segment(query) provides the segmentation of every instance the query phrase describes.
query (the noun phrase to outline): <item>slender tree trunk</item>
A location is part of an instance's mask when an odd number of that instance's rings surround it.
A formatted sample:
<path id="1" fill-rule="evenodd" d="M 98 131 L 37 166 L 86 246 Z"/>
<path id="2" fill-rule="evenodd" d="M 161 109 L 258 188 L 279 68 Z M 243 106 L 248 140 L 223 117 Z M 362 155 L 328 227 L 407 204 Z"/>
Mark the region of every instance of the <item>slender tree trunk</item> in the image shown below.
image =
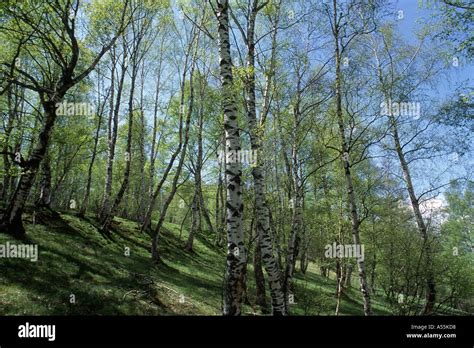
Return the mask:
<path id="1" fill-rule="evenodd" d="M 151 178 L 151 183 L 149 204 L 143 219 L 140 230 L 143 232 L 147 230 L 151 231 L 151 220 L 156 201 L 161 192 L 162 187 L 167 179 L 177 157 L 183 149 L 183 115 L 182 111 L 184 106 L 184 95 L 182 91 L 181 96 L 179 118 L 179 127 L 178 131 L 179 137 L 179 142 L 177 147 L 173 153 L 164 172 L 162 177 L 153 192 L 154 172 L 154 168 L 153 170 L 153 174 Z M 154 135 L 153 135 L 151 160 L 152 168 L 155 166 L 155 159 L 157 151 L 156 134 L 158 122 L 157 115 L 158 110 L 155 104 L 154 117 Z M 157 102 L 159 95 L 159 85 L 157 85 L 157 89 L 155 95 L 155 102 Z M 182 82 L 186 80 L 186 69 L 183 70 Z M 187 64 L 189 51 L 188 51 L 185 64 Z M 183 84 L 181 88 L 183 91 Z"/>
<path id="2" fill-rule="evenodd" d="M 188 110 L 185 111 L 185 95 L 186 73 L 189 59 L 195 40 L 199 40 L 199 36 L 194 32 L 188 47 L 183 71 L 181 87 L 180 109 L 180 121 L 183 117 L 183 113 L 186 113 L 186 117 L 184 135 L 184 142 L 180 131 L 180 146 L 182 143 L 182 151 L 172 183 L 170 191 L 162 207 L 159 220 L 152 237 L 152 258 L 156 263 L 161 261 L 158 251 L 158 243 L 162 227 L 169 207 L 176 193 L 178 181 L 180 177 L 186 155 L 189 139 L 189 132 L 194 103 L 194 74 L 196 62 L 197 43 L 192 58 L 189 82 L 189 95 Z"/>
<path id="3" fill-rule="evenodd" d="M 194 173 L 195 189 L 192 207 L 192 221 L 189 236 L 185 248 L 188 251 L 192 251 L 194 239 L 196 233 L 201 233 L 201 218 L 204 216 L 208 225 L 212 232 L 212 225 L 204 203 L 202 188 L 202 178 L 201 176 L 203 160 L 203 143 L 202 137 L 204 116 L 204 112 L 202 104 L 204 101 L 204 96 L 201 89 L 200 97 L 201 99 L 201 103 L 198 120 L 197 129 L 197 155 Z"/>
<path id="4" fill-rule="evenodd" d="M 157 144 L 156 145 L 157 140 L 158 120 L 159 95 L 160 89 L 159 84 L 160 78 L 158 78 L 157 87 L 155 94 L 154 119 L 153 117 L 152 144 L 150 158 L 150 165 L 149 170 L 150 180 L 149 203 L 153 198 L 153 193 L 155 173 L 156 150 Z"/>
<path id="5" fill-rule="evenodd" d="M 145 178 L 145 164 L 146 166 L 145 147 L 146 125 L 144 106 L 144 90 L 143 92 L 145 78 L 143 75 L 142 80 L 142 84 L 140 96 L 140 119 L 139 146 L 139 162 L 140 178 Z M 147 192 L 150 192 L 146 188 L 146 180 L 139 180 L 137 190 L 138 197 L 137 208 L 135 215 L 135 219 L 141 224 L 144 220 L 144 210 L 146 206 L 147 198 Z"/>
<path id="6" fill-rule="evenodd" d="M 336 280 L 337 284 L 336 289 L 336 306 L 335 315 L 338 316 L 339 314 L 340 305 L 342 292 L 342 286 L 341 282 L 342 282 L 341 262 L 339 258 L 336 258 Z"/>
<path id="7" fill-rule="evenodd" d="M 423 249 L 425 256 L 425 264 L 427 277 L 426 284 L 426 302 L 424 310 L 425 315 L 431 314 L 433 312 L 436 299 L 436 288 L 432 260 L 432 254 L 428 231 L 421 212 L 419 201 L 415 193 L 410 171 L 410 170 L 403 151 L 398 133 L 397 125 L 395 117 L 393 115 L 389 115 L 389 117 L 392 129 L 392 133 L 395 143 L 395 147 L 401 166 L 411 204 L 419 231 L 423 241 Z"/>
<path id="8" fill-rule="evenodd" d="M 309 264 L 308 247 L 307 248 L 306 244 L 302 250 L 300 258 L 300 267 L 302 274 L 306 274 L 307 269 Z"/>
<path id="9" fill-rule="evenodd" d="M 286 255 L 286 264 L 284 282 L 284 288 L 286 308 L 289 309 L 289 299 L 292 286 L 292 280 L 295 269 L 295 265 L 298 252 L 298 245 L 303 221 L 302 216 L 302 189 L 299 176 L 299 165 L 300 163 L 298 155 L 299 150 L 298 148 L 297 131 L 300 117 L 299 110 L 299 102 L 297 102 L 293 109 L 293 137 L 291 165 L 287 163 L 289 178 L 291 181 L 291 195 L 292 221 L 291 228 Z M 298 91 L 299 89 L 299 81 L 298 83 Z"/>
<path id="10" fill-rule="evenodd" d="M 255 246 L 253 258 L 253 262 L 254 274 L 256 286 L 256 303 L 261 309 L 264 314 L 268 313 L 268 305 L 266 299 L 266 294 L 265 279 L 262 267 L 262 256 L 261 245 L 258 241 Z"/>
<path id="11" fill-rule="evenodd" d="M 193 251 L 193 245 L 195 234 L 200 231 L 199 226 L 202 224 L 200 224 L 199 201 L 197 190 L 197 183 L 195 191 L 191 208 L 192 211 L 191 224 L 189 235 L 185 246 L 184 249 L 190 252 Z"/>
<path id="12" fill-rule="evenodd" d="M 242 310 L 242 298 L 244 287 L 243 271 L 246 264 L 246 253 L 244 241 L 243 224 L 242 176 L 241 162 L 235 161 L 227 164 L 226 172 L 227 196 L 227 260 L 223 314 L 229 316 L 240 315 Z M 241 150 L 241 143 L 237 115 L 237 106 L 233 90 L 234 86 L 233 78 L 229 31 L 229 0 L 216 0 L 216 14 L 218 21 L 218 37 L 220 64 L 220 75 L 222 88 L 224 119 L 224 125 L 226 140 L 226 149 L 235 154 Z"/>
<path id="13" fill-rule="evenodd" d="M 100 215 L 100 220 L 103 221 L 109 213 L 111 208 L 110 206 L 111 202 L 110 201 L 112 193 L 113 171 L 115 152 L 118 130 L 118 122 L 120 106 L 122 96 L 122 92 L 126 70 L 127 50 L 124 48 L 123 58 L 123 62 L 121 65 L 121 73 L 117 89 L 117 97 L 114 105 L 115 86 L 116 56 L 115 47 L 113 47 L 111 57 L 112 61 L 111 76 L 111 91 L 110 108 L 108 124 L 108 137 L 107 160 L 107 164 L 105 186 Z"/>
<path id="14" fill-rule="evenodd" d="M 347 272 L 345 278 L 344 287 L 346 288 L 350 288 L 351 286 L 351 280 L 353 268 L 353 265 L 349 263 L 347 266 Z"/>
<path id="15" fill-rule="evenodd" d="M 138 70 L 137 52 L 135 51 L 132 58 L 132 67 L 131 86 L 128 104 L 128 130 L 125 156 L 125 164 L 124 177 L 122 183 L 111 208 L 109 210 L 103 217 L 101 221 L 102 224 L 101 229 L 106 232 L 108 232 L 110 224 L 118 208 L 129 185 L 132 157 L 132 147 L 134 108 L 133 110 L 134 102 L 134 95 Z"/>
<path id="16" fill-rule="evenodd" d="M 253 164 L 252 172 L 254 183 L 256 214 L 256 222 L 258 241 L 260 243 L 261 257 L 268 276 L 269 286 L 272 298 L 273 315 L 286 315 L 284 295 L 282 288 L 279 268 L 273 253 L 273 245 L 270 233 L 269 210 L 266 202 L 265 193 L 265 178 L 263 170 L 264 163 L 262 153 L 262 140 L 257 129 L 264 127 L 257 124 L 256 105 L 255 78 L 255 41 L 254 43 L 256 17 L 259 10 L 259 2 L 256 0 L 252 2 L 252 9 L 250 13 L 247 29 L 247 51 L 246 105 L 252 151 L 257 152 L 257 162 Z"/>
<path id="17" fill-rule="evenodd" d="M 156 262 L 162 262 L 158 252 L 158 243 L 161 231 L 166 217 L 167 211 L 173 199 L 176 192 L 178 182 L 181 172 L 186 154 L 186 152 L 189 136 L 190 120 L 192 112 L 192 107 L 191 107 L 187 114 L 184 136 L 183 148 L 179 162 L 175 173 L 170 191 L 166 199 L 163 204 L 158 222 L 152 237 L 152 259 Z M 192 103 L 190 100 L 190 106 Z"/>
<path id="18" fill-rule="evenodd" d="M 97 101 L 99 106 L 97 114 L 98 118 L 97 128 L 95 132 L 94 143 L 91 159 L 88 168 L 88 172 L 87 176 L 86 187 L 83 199 L 79 213 L 79 216 L 85 216 L 88 208 L 89 203 L 89 199 L 92 182 L 92 174 L 93 168 L 97 154 L 97 150 L 99 141 L 100 130 L 102 126 L 103 113 L 105 107 L 106 101 L 112 90 L 113 86 L 109 89 L 109 92 L 104 101 L 101 104 L 100 97 L 100 80 L 98 83 L 98 99 Z M 112 97 L 113 100 L 113 94 Z"/>
<path id="19" fill-rule="evenodd" d="M 182 115 L 180 118 L 179 134 L 180 140 L 177 148 L 173 153 L 169 162 L 164 172 L 162 177 L 156 187 L 152 196 L 147 210 L 145 214 L 143 222 L 141 226 L 141 232 L 151 229 L 151 219 L 155 204 L 157 199 L 161 192 L 161 189 L 165 182 L 174 164 L 176 158 L 180 153 L 182 149 L 183 145 L 182 138 L 183 134 L 183 130 L 182 128 L 183 124 L 182 119 Z"/>
<path id="20" fill-rule="evenodd" d="M 278 263 L 278 267 L 280 274 L 280 279 L 283 284 L 283 274 L 282 276 L 283 264 L 282 253 L 280 245 L 280 238 L 279 231 L 276 226 L 272 216 L 271 209 L 268 209 L 269 213 L 270 229 L 272 235 L 273 243 L 274 247 L 275 245 L 275 258 Z"/>
<path id="21" fill-rule="evenodd" d="M 41 166 L 40 193 L 39 197 L 36 203 L 38 207 L 45 208 L 50 208 L 51 202 L 51 168 L 50 157 L 47 151 L 44 157 L 43 162 L 42 160 Z"/>
<path id="22" fill-rule="evenodd" d="M 376 270 L 377 261 L 376 258 L 376 254 L 374 253 L 371 270 L 370 281 L 370 286 L 372 293 L 375 293 L 375 288 Z"/>
<path id="23" fill-rule="evenodd" d="M 338 122 L 339 134 L 341 142 L 341 149 L 343 169 L 346 182 L 347 194 L 350 207 L 350 212 L 352 231 L 353 243 L 356 245 L 361 245 L 359 229 L 360 225 L 360 221 L 357 209 L 356 196 L 354 189 L 349 155 L 350 150 L 347 144 L 346 140 L 342 106 L 342 83 L 341 60 L 339 36 L 340 27 L 339 26 L 339 20 L 337 12 L 337 1 L 333 0 L 334 14 L 333 23 L 334 23 L 333 32 L 335 44 L 336 75 L 335 88 L 336 113 Z M 372 315 L 370 296 L 366 273 L 365 264 L 361 257 L 357 261 L 360 283 L 360 288 L 363 296 L 364 314 L 367 316 Z"/>
<path id="24" fill-rule="evenodd" d="M 390 111 L 388 118 L 391 129 L 392 136 L 394 140 L 395 148 L 401 167 L 403 173 L 404 179 L 419 232 L 423 241 L 423 251 L 425 255 L 425 264 L 427 277 L 426 282 L 426 301 L 423 313 L 426 315 L 432 313 L 435 305 L 436 297 L 436 288 L 432 257 L 432 252 L 429 237 L 428 229 L 421 213 L 419 200 L 416 195 L 411 176 L 410 170 L 400 138 L 398 130 L 398 126 L 396 118 Z M 377 62 L 377 71 L 380 84 L 384 93 L 385 100 L 388 106 L 391 99 L 391 88 L 393 88 L 393 76 L 391 76 L 391 85 L 386 87 L 380 61 L 376 51 L 375 57 Z"/>

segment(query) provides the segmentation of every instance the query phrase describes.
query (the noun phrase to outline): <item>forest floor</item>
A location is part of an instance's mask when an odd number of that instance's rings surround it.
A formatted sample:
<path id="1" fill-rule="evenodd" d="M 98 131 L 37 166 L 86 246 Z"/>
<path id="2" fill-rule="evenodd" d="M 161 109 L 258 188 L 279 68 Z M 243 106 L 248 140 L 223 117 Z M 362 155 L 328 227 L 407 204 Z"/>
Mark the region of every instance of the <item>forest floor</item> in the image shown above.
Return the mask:
<path id="1" fill-rule="evenodd" d="M 45 217 L 33 225 L 31 215 L 26 214 L 25 223 L 29 240 L 24 244 L 38 244 L 38 262 L 23 259 L 5 258 L 0 260 L 0 315 L 219 315 L 221 311 L 223 279 L 226 253 L 211 242 L 211 236 L 199 235 L 195 240 L 193 253 L 186 252 L 183 247 L 188 232 L 174 224 L 166 223 L 164 232 L 161 237 L 159 250 L 165 264 L 152 265 L 150 257 L 150 235 L 140 233 L 136 223 L 116 217 L 110 237 L 102 235 L 95 226 L 96 222 L 91 216 L 84 218 L 65 213 Z M 306 275 L 297 272 L 295 284 L 295 304 L 291 304 L 291 313 L 295 315 L 333 315 L 336 301 L 334 296 L 336 285 L 334 279 L 321 277 L 315 264 L 310 263 Z M 361 296 L 354 284 L 341 299 L 340 315 L 363 315 Z M 377 315 L 390 315 L 389 308 L 381 296 L 374 296 L 373 309 Z M 248 276 L 248 296 L 250 304 L 254 302 L 255 290 L 252 268 L 249 263 Z M 245 304 L 244 313 L 248 315 L 261 314 L 258 308 Z M 0 234 L 0 244 L 18 243 L 5 234 Z"/>

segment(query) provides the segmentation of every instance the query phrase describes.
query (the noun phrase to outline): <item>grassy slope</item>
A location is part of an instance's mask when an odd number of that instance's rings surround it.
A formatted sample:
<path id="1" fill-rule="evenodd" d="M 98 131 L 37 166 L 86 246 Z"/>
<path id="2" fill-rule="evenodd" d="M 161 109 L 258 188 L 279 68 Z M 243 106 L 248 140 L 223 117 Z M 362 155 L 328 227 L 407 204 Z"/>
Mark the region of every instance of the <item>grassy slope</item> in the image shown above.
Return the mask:
<path id="1" fill-rule="evenodd" d="M 0 315 L 206 315 L 217 315 L 221 313 L 222 285 L 225 257 L 224 251 L 216 248 L 203 236 L 199 236 L 195 242 L 195 254 L 184 252 L 182 246 L 188 233 L 184 230 L 179 242 L 179 226 L 166 224 L 166 229 L 162 236 L 160 247 L 166 265 L 155 266 L 151 263 L 149 254 L 150 236 L 138 232 L 136 224 L 119 218 L 111 239 L 102 236 L 94 226 L 94 221 L 62 213 L 60 218 L 48 218 L 41 224 L 31 225 L 31 217 L 26 216 L 27 230 L 30 242 L 39 244 L 39 262 L 16 259 L 0 259 Z M 336 286 L 334 280 L 320 277 L 315 265 L 310 264 L 306 276 L 297 273 L 295 303 L 292 307 L 292 313 L 300 315 L 333 315 L 335 306 L 334 290 Z M 351 288 L 341 302 L 341 315 L 363 315 L 361 297 L 356 288 Z M 376 314 L 390 314 L 385 304 L 376 296 L 373 306 Z M 251 266 L 249 264 L 248 279 L 248 294 L 250 301 L 254 300 L 254 284 Z M 0 245 L 12 240 L 6 235 L 0 234 Z M 244 313 L 251 314 L 258 311 L 249 306 L 245 306 Z M 76 304 L 70 304 L 70 294 L 75 294 Z M 130 248 L 130 256 L 125 256 L 125 248 Z"/>

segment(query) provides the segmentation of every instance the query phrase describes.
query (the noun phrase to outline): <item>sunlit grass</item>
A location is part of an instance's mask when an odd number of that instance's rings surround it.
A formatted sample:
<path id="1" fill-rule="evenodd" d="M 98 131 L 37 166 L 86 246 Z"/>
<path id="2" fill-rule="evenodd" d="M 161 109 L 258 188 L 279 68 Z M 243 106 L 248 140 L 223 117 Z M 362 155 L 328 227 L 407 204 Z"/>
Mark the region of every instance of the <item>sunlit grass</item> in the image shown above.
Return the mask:
<path id="1" fill-rule="evenodd" d="M 159 242 L 159 248 L 164 264 L 152 264 L 150 256 L 150 235 L 140 232 L 137 223 L 117 218 L 110 236 L 101 235 L 95 226 L 96 222 L 92 216 L 81 219 L 71 214 L 61 214 L 61 218 L 47 220 L 45 225 L 26 224 L 30 243 L 39 244 L 39 262 L 19 259 L 0 259 L 0 315 L 217 315 L 221 313 L 223 279 L 225 267 L 225 251 L 213 245 L 211 236 L 204 233 L 196 237 L 193 253 L 186 252 L 183 248 L 188 232 L 180 229 L 177 225 L 165 223 Z M 315 264 L 310 264 L 305 275 L 298 272 L 295 278 L 295 303 L 291 305 L 291 313 L 295 315 L 334 315 L 336 302 L 335 295 L 336 283 L 334 279 L 321 277 Z M 341 300 L 340 315 L 363 315 L 362 299 L 355 283 Z M 372 298 L 374 314 L 390 315 L 390 309 L 381 296 Z M 255 298 L 255 285 L 251 263 L 249 263 L 247 278 L 247 294 L 251 304 Z M 260 309 L 252 306 L 244 305 L 244 314 L 261 314 Z M 0 243 L 16 242 L 6 235 L 0 233 Z M 267 303 L 271 302 L 267 288 Z"/>

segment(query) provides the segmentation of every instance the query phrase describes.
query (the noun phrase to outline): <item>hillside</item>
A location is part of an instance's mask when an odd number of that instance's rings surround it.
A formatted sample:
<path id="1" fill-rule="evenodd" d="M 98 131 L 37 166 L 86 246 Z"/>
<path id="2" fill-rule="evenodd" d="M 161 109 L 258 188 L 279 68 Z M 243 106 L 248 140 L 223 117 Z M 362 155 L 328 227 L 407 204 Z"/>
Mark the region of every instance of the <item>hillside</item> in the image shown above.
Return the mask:
<path id="1" fill-rule="evenodd" d="M 194 253 L 185 252 L 182 247 L 188 231 L 182 231 L 180 240 L 179 226 L 167 222 L 160 249 L 165 264 L 153 265 L 149 258 L 150 237 L 139 232 L 134 222 L 116 218 L 111 236 L 107 237 L 98 232 L 91 217 L 81 219 L 74 215 L 62 213 L 57 216 L 44 216 L 39 223 L 33 225 L 31 216 L 26 215 L 26 226 L 29 239 L 26 243 L 39 244 L 38 262 L 18 259 L 1 259 L 0 288 L 0 315 L 217 315 L 221 314 L 222 284 L 225 256 L 224 251 L 217 248 L 202 234 L 197 237 Z M 334 293 L 336 281 L 318 276 L 316 265 L 311 263 L 305 276 L 297 272 L 295 302 L 291 309 L 293 315 L 333 315 L 335 302 Z M 363 315 L 362 304 L 357 289 L 352 287 L 342 299 L 341 315 Z M 377 297 L 373 299 L 375 313 L 380 315 L 389 314 L 387 307 L 381 298 Z M 248 297 L 250 303 L 254 302 L 254 284 L 252 270 L 249 264 L 248 277 Z M 243 312 L 249 315 L 262 313 L 247 303 Z M 0 244 L 15 241 L 4 234 L 0 234 Z M 75 303 L 70 303 L 71 295 L 75 295 Z M 126 256 L 126 248 L 131 252 Z"/>

